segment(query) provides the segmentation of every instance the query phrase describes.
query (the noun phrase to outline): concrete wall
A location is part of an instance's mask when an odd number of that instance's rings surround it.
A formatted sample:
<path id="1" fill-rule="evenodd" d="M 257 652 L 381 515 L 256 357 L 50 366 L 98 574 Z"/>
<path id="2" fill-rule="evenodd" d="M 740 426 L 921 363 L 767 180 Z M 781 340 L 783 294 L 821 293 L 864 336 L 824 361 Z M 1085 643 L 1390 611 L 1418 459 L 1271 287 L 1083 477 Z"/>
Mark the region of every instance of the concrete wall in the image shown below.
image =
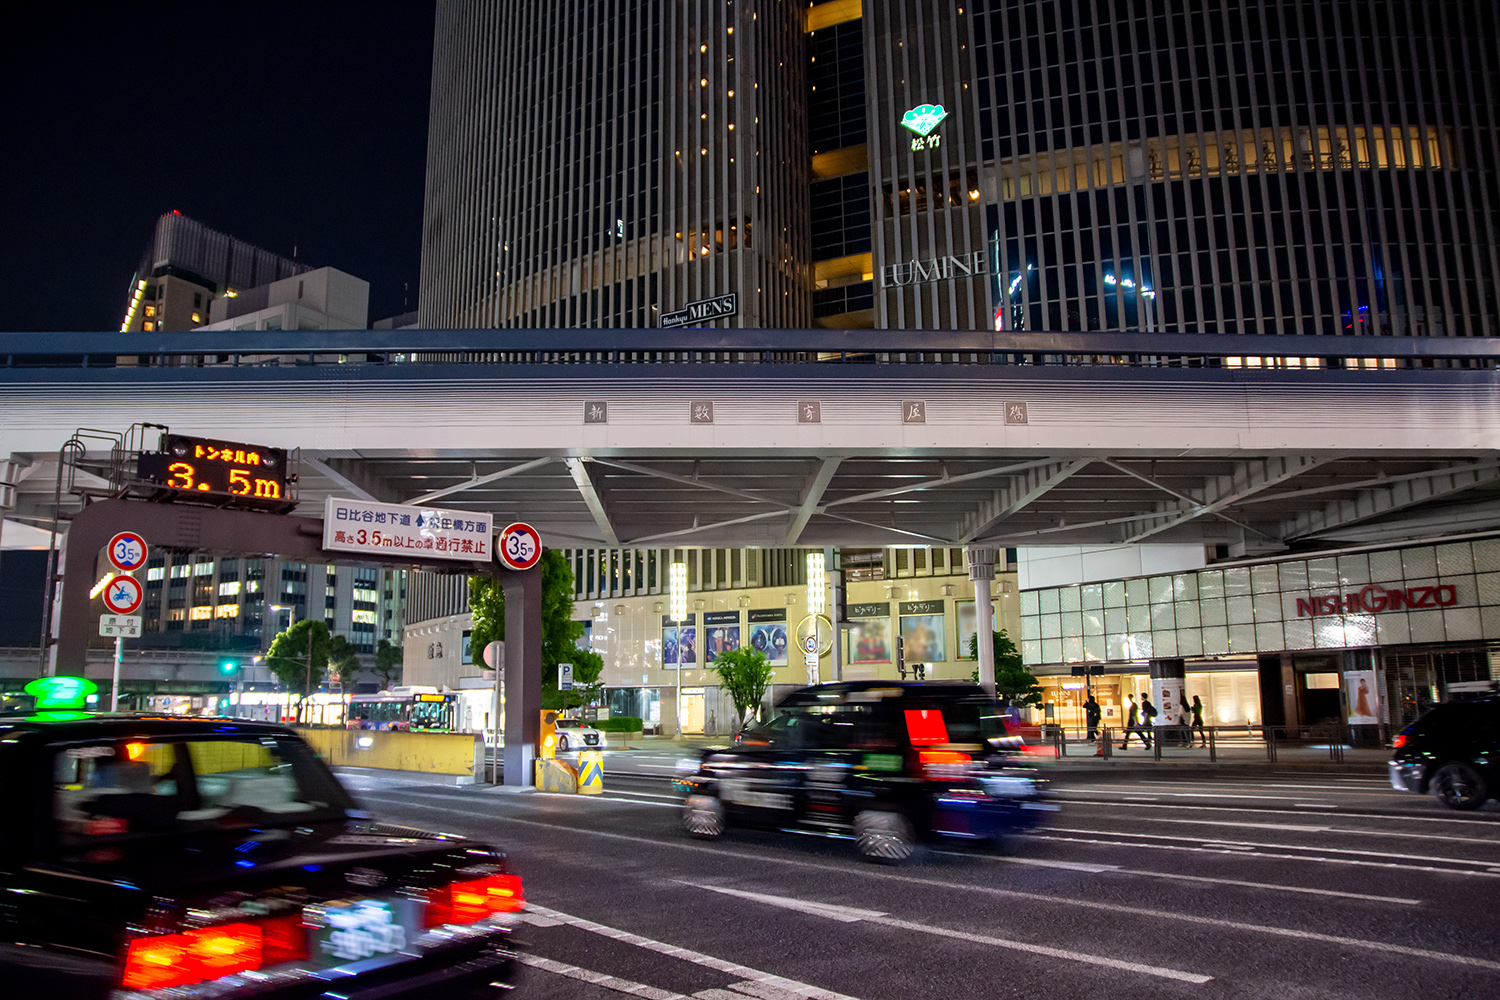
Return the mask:
<path id="1" fill-rule="evenodd" d="M 294 728 L 330 766 L 352 766 L 409 771 L 474 778 L 480 775 L 484 760 L 483 738 L 476 734 L 438 733 L 422 733 L 301 727 Z"/>

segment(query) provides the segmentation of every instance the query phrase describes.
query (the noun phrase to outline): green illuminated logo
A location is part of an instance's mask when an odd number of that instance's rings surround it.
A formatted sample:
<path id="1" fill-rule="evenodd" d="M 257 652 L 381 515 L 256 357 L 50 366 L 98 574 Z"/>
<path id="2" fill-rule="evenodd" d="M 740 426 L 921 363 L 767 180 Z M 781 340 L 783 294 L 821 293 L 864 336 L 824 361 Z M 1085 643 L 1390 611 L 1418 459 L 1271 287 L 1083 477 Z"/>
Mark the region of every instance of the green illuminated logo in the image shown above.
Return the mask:
<path id="1" fill-rule="evenodd" d="M 924 137 L 928 136 L 947 116 L 946 111 L 942 105 L 921 105 L 905 112 L 902 118 L 902 124 L 909 129 Z"/>
<path id="2" fill-rule="evenodd" d="M 78 710 L 85 708 L 88 696 L 97 693 L 98 687 L 94 682 L 80 677 L 66 676 L 43 677 L 28 683 L 23 690 L 36 698 L 35 710 L 40 711 L 55 711 Z"/>

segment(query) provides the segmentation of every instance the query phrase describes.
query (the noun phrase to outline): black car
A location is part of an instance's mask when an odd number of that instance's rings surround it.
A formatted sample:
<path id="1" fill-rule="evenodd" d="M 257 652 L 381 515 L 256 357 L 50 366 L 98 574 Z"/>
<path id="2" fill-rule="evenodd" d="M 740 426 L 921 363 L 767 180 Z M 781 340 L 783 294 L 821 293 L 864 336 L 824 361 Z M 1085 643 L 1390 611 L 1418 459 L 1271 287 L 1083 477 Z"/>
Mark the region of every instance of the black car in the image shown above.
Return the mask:
<path id="1" fill-rule="evenodd" d="M 759 826 L 854 839 L 861 854 L 872 860 L 894 862 L 907 859 L 925 843 L 944 837 L 985 842 L 1034 826 L 1045 812 L 1057 808 L 1046 802 L 1045 783 L 1020 751 L 1020 740 L 1007 736 L 1000 710 L 976 685 L 938 682 L 897 683 L 872 681 L 825 684 L 796 691 L 781 702 L 773 722 L 743 732 L 733 747 L 706 749 L 694 772 L 680 772 L 675 785 L 685 793 L 683 828 L 694 836 L 716 837 L 731 825 Z"/>
<path id="2" fill-rule="evenodd" d="M 0 835 L 0 994 L 8 998 L 144 1000 L 148 998 L 375 998 L 486 995 L 511 982 L 515 966 L 509 933 L 524 902 L 520 881 L 497 850 L 461 838 L 371 823 L 325 765 L 293 731 L 276 725 L 216 719 L 36 712 L 27 716 L 0 716 L 0 791 L 6 814 Z"/>
<path id="3" fill-rule="evenodd" d="M 1439 704 L 1393 738 L 1394 754 L 1389 766 L 1391 784 L 1398 790 L 1425 793 L 1432 790 L 1440 801 L 1452 808 L 1462 810 L 1476 809 L 1500 792 L 1500 695 L 1460 701 Z"/>

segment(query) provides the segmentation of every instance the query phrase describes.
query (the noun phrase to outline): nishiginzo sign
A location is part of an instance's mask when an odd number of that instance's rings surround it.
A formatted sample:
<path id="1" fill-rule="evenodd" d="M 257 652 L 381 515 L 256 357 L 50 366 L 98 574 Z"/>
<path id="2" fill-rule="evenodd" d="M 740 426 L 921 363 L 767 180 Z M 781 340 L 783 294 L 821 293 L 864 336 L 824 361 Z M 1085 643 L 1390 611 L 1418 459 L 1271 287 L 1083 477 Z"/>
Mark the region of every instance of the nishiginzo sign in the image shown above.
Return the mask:
<path id="1" fill-rule="evenodd" d="M 675 328 L 737 315 L 737 293 L 729 293 L 712 298 L 689 303 L 681 309 L 663 314 L 660 321 L 661 328 Z"/>
<path id="2" fill-rule="evenodd" d="M 323 546 L 325 550 L 361 553 L 408 553 L 426 558 L 440 558 L 476 562 L 489 562 L 492 557 L 492 522 L 490 514 L 388 504 L 328 497 L 325 503 Z"/>
<path id="3" fill-rule="evenodd" d="M 989 274 L 987 252 L 980 250 L 960 255 L 950 255 L 922 261 L 915 260 L 903 263 L 884 265 L 881 272 L 881 286 L 886 288 Z"/>
<path id="4" fill-rule="evenodd" d="M 1348 614 L 1380 613 L 1389 611 L 1435 609 L 1457 605 L 1457 589 L 1454 585 L 1414 586 L 1399 589 L 1370 584 L 1358 590 L 1342 594 L 1322 595 L 1296 599 L 1297 617 L 1309 617 Z"/>

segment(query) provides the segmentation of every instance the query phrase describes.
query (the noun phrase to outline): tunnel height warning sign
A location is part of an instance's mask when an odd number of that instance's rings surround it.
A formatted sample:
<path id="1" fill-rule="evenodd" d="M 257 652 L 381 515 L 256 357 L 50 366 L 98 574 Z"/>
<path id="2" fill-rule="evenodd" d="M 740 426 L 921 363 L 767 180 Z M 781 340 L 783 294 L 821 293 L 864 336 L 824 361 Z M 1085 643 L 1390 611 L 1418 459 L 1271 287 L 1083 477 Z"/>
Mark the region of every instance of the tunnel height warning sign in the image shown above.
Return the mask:
<path id="1" fill-rule="evenodd" d="M 325 502 L 325 516 L 322 542 L 324 550 L 386 556 L 448 559 L 473 562 L 490 562 L 493 556 L 491 514 L 392 504 L 328 497 Z"/>

